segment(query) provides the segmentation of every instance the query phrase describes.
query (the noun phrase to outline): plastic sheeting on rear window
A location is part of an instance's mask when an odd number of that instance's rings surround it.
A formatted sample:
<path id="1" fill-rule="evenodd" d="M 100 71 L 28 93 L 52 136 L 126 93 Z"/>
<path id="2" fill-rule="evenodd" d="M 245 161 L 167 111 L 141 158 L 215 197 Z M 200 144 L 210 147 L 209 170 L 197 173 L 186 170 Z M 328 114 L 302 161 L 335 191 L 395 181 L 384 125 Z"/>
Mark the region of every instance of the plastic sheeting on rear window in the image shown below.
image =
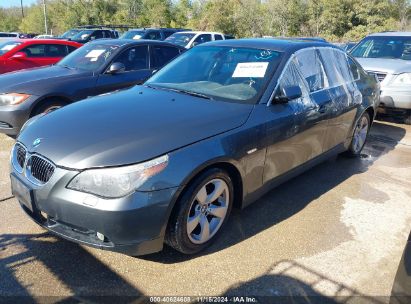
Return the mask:
<path id="1" fill-rule="evenodd" d="M 295 58 L 292 58 L 286 67 L 280 80 L 279 85 L 280 92 L 283 92 L 284 87 L 295 86 L 300 86 L 302 93 L 302 97 L 296 99 L 289 102 L 289 104 L 292 108 L 296 114 L 302 113 L 308 109 L 313 109 L 318 107 L 318 105 L 310 99 L 307 84 L 303 78 L 299 70 L 298 65 Z"/>
<path id="2" fill-rule="evenodd" d="M 362 96 L 356 85 L 347 60 L 347 55 L 341 51 L 331 48 L 317 48 L 321 56 L 324 68 L 328 77 L 330 89 L 329 88 L 329 93 L 334 102 L 337 109 L 342 109 L 356 103 L 360 103 L 362 100 Z"/>

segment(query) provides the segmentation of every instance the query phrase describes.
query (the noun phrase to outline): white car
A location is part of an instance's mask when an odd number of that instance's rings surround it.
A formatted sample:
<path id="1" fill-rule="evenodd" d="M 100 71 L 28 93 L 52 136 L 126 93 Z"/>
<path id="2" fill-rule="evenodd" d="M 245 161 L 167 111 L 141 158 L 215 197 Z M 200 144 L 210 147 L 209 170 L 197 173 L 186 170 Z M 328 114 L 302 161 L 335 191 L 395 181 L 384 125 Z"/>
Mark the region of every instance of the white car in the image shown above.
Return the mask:
<path id="1" fill-rule="evenodd" d="M 225 40 L 226 38 L 224 34 L 216 32 L 189 31 L 185 31 L 183 32 L 176 32 L 164 40 L 166 41 L 184 47 L 187 49 L 189 49 L 199 44 L 211 41 L 220 40 Z"/>
<path id="2" fill-rule="evenodd" d="M 42 35 L 38 35 L 33 38 L 36 39 L 47 39 L 55 37 L 52 35 L 48 35 L 44 34 Z"/>
<path id="3" fill-rule="evenodd" d="M 411 32 L 384 32 L 369 35 L 357 44 L 350 52 L 358 61 L 367 72 L 376 76 L 381 84 L 381 95 L 379 112 L 396 115 L 403 114 L 405 124 L 411 124 Z"/>

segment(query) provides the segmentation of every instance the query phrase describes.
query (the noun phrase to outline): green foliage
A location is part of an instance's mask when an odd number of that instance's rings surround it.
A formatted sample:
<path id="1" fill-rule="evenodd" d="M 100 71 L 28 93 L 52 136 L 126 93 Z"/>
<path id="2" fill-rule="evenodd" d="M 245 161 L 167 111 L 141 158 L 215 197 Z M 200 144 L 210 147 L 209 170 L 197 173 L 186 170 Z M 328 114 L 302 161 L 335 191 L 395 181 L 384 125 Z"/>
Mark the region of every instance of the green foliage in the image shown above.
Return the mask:
<path id="1" fill-rule="evenodd" d="M 410 0 L 251 0 L 46 0 L 49 31 L 52 30 L 53 34 L 59 34 L 77 25 L 96 24 L 124 24 L 136 27 L 148 26 L 161 27 L 180 27 L 201 30 L 219 31 L 241 37 L 282 36 L 319 36 L 332 40 L 357 40 L 372 32 L 387 30 L 410 30 L 411 5 Z M 16 31 L 44 33 L 44 19 L 42 1 L 38 0 L 36 4 L 29 7 L 24 7 L 24 19 L 20 7 L 0 9 L 0 31 Z"/>

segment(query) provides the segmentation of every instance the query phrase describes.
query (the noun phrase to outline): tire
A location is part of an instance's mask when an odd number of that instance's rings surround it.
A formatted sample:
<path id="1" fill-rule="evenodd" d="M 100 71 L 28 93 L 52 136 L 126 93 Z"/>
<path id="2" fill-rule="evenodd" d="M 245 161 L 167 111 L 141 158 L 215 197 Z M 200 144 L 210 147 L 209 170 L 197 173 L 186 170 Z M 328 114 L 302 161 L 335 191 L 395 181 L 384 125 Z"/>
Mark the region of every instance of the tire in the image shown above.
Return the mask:
<path id="1" fill-rule="evenodd" d="M 365 145 L 368 135 L 371 124 L 370 115 L 366 112 L 364 112 L 357 122 L 354 130 L 352 140 L 348 149 L 346 153 L 346 155 L 352 157 L 356 157 L 360 155 Z"/>
<path id="2" fill-rule="evenodd" d="M 208 170 L 193 180 L 188 186 L 179 200 L 176 204 L 169 221 L 165 239 L 166 244 L 178 251 L 184 254 L 194 254 L 203 250 L 214 242 L 229 217 L 233 203 L 234 190 L 232 181 L 230 177 L 224 170 L 214 168 Z M 213 194 L 216 189 L 220 189 L 217 194 L 222 191 L 220 195 L 214 200 Z"/>
<path id="3" fill-rule="evenodd" d="M 68 104 L 68 102 L 67 101 L 56 98 L 52 98 L 39 102 L 41 103 L 37 104 L 32 113 L 31 117 L 44 113 L 48 113 L 64 106 Z"/>

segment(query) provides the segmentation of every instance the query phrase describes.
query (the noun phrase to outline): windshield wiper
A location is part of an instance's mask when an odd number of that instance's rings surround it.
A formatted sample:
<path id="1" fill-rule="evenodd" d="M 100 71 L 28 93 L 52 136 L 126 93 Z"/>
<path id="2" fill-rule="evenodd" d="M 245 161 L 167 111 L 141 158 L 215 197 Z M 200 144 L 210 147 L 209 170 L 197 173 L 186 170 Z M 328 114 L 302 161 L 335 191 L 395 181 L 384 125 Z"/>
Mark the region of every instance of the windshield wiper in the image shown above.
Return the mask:
<path id="1" fill-rule="evenodd" d="M 154 86 L 146 84 L 145 86 L 154 89 L 158 89 L 171 91 L 184 94 L 201 98 L 205 99 L 212 100 L 213 98 L 207 95 L 200 93 L 186 90 L 182 89 L 171 88 L 167 87 Z"/>

